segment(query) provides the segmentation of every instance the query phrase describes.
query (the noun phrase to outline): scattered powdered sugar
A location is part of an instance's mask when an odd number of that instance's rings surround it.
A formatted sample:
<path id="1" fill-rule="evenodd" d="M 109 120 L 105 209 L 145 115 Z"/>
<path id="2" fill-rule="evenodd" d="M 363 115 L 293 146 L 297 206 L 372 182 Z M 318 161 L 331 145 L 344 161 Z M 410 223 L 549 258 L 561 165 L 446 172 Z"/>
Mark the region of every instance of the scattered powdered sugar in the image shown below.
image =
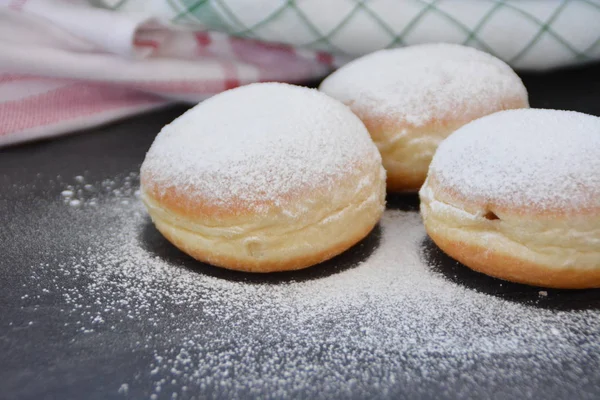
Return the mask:
<path id="1" fill-rule="evenodd" d="M 139 174 L 135 172 L 130 173 L 122 176 L 117 176 L 112 179 L 105 179 L 100 182 L 94 184 L 86 183 L 85 178 L 80 175 L 74 177 L 72 182 L 60 193 L 64 203 L 74 207 L 84 206 L 87 207 L 94 207 L 98 205 L 99 198 L 112 198 L 119 199 L 124 203 L 128 203 L 132 197 L 139 197 L 140 193 L 139 186 Z"/>
<path id="2" fill-rule="evenodd" d="M 562 311 L 541 308 L 481 293 L 450 281 L 435 269 L 435 261 L 426 255 L 426 235 L 418 213 L 387 209 L 378 229 L 368 240 L 330 264 L 313 269 L 341 267 L 311 278 L 310 271 L 264 277 L 230 272 L 197 263 L 174 249 L 153 229 L 140 202 L 135 197 L 135 178 L 113 179 L 121 184 L 91 199 L 80 198 L 81 208 L 69 209 L 72 234 L 78 238 L 78 250 L 66 261 L 39 264 L 28 287 L 41 290 L 37 300 L 43 305 L 44 290 L 61 295 L 65 313 L 78 318 L 78 324 L 64 326 L 82 335 L 93 335 L 98 332 L 127 330 L 139 347 L 151 352 L 152 358 L 145 371 L 125 377 L 114 390 L 125 395 L 152 381 L 151 398 L 203 398 L 219 392 L 221 398 L 334 398 L 396 397 L 403 392 L 424 396 L 478 397 L 510 390 L 512 383 L 519 380 L 542 387 L 547 379 L 564 379 L 560 389 L 571 394 L 586 381 L 578 374 L 574 379 L 561 375 L 566 370 L 580 371 L 585 366 L 595 372 L 600 366 L 599 354 L 600 318 L 598 310 Z M 130 203 L 122 202 L 124 192 L 129 193 Z M 74 184 L 68 190 L 78 193 L 80 188 Z M 85 207 L 92 200 L 97 206 Z"/>
<path id="3" fill-rule="evenodd" d="M 142 176 L 147 176 L 161 190 L 173 189 L 201 193 L 204 200 L 218 204 L 227 203 L 232 199 L 241 200 L 250 207 L 254 204 L 278 199 L 314 186 L 329 187 L 331 183 L 355 171 L 358 165 L 379 163 L 380 157 L 363 124 L 346 106 L 316 90 L 280 83 L 263 83 L 248 85 L 219 94 L 193 108 L 162 129 L 150 149 L 142 166 Z"/>
<path id="4" fill-rule="evenodd" d="M 600 207 L 600 118 L 576 112 L 538 109 L 524 109 L 499 112 L 472 122 L 459 129 L 441 144 L 431 163 L 430 171 L 442 186 L 450 188 L 463 196 L 489 204 L 571 211 L 576 212 L 582 208 L 594 209 Z"/>
<path id="5" fill-rule="evenodd" d="M 349 105 L 354 109 L 378 118 L 390 118 L 416 126 L 422 126 L 432 122 L 447 119 L 456 119 L 460 121 L 467 115 L 478 116 L 507 108 L 517 100 L 527 101 L 527 92 L 519 77 L 502 61 L 488 54 L 472 48 L 453 44 L 428 44 L 378 51 L 353 61 L 344 66 L 324 80 L 319 89 Z"/>

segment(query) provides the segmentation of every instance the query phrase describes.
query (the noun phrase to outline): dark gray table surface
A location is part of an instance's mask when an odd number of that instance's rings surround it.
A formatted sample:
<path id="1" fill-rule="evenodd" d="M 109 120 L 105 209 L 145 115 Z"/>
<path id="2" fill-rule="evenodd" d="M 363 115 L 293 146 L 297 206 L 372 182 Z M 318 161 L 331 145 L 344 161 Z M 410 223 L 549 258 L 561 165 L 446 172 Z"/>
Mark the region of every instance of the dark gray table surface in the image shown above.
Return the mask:
<path id="1" fill-rule="evenodd" d="M 58 311 L 65 306 L 60 296 L 50 296 L 42 303 L 24 307 L 23 295 L 35 294 L 35 288 L 24 287 L 28 281 L 32 266 L 50 259 L 60 259 L 63 250 L 61 240 L 68 240 L 68 225 L 61 228 L 56 241 L 36 239 L 45 231 L 56 227 L 57 223 L 43 213 L 49 203 L 58 202 L 56 176 L 76 176 L 82 171 L 87 171 L 86 179 L 97 181 L 137 170 L 147 150 L 160 128 L 183 112 L 185 107 L 177 106 L 88 131 L 55 139 L 5 148 L 0 151 L 0 399 L 100 399 L 123 398 L 124 394 L 116 390 L 122 382 L 135 381 L 139 383 L 126 394 L 131 398 L 148 398 L 152 392 L 151 384 L 140 371 L 140 365 L 147 366 L 152 354 L 142 349 L 116 350 L 115 341 L 140 335 L 135 320 L 121 325 L 116 332 L 102 332 L 84 335 L 66 331 L 62 327 L 72 317 Z M 523 74 L 533 107 L 575 110 L 600 116 L 600 65 L 540 74 Z M 444 257 L 430 242 L 427 246 L 430 256 L 438 259 L 447 278 L 467 287 L 517 301 L 528 301 L 538 297 L 539 288 L 510 284 L 499 287 L 494 279 L 473 272 Z M 544 307 L 560 309 L 600 309 L 600 290 L 560 291 L 554 290 Z M 583 366 L 579 373 L 586 375 L 586 395 L 593 393 L 600 399 L 600 371 L 588 371 Z M 413 210 L 419 205 L 416 196 L 389 196 L 389 207 Z M 389 398 L 436 397 L 452 397 L 453 387 L 437 394 L 412 396 L 398 388 L 385 392 Z M 527 382 L 514 382 L 516 388 L 534 397 L 536 392 L 552 393 L 552 388 L 538 388 Z M 206 392 L 192 388 L 187 393 L 188 398 L 220 398 L 218 391 Z M 148 240 L 162 246 L 169 246 L 158 239 L 155 232 L 150 232 Z M 27 329 L 27 321 L 35 314 L 36 329 Z M 218 271 L 225 278 L 244 279 L 225 271 Z M 578 393 L 563 393 L 559 396 L 578 398 Z M 320 274 L 319 269 L 309 270 L 300 274 Z M 520 393 L 507 388 L 508 397 Z M 558 376 L 554 384 L 560 388 L 562 378 Z M 160 393 L 158 398 L 171 398 Z M 375 390 L 371 397 L 380 397 Z M 82 299 L 83 304 L 94 299 Z M 600 359 L 600 351 L 593 356 Z M 600 336 L 590 339 L 600 341 Z"/>

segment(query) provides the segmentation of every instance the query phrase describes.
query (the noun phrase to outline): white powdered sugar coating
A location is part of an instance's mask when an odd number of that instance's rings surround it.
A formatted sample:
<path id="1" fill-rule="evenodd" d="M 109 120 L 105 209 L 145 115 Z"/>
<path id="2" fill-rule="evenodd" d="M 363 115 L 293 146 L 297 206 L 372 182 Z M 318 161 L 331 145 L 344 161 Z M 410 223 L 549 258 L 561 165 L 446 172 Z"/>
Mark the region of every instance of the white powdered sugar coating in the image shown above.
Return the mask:
<path id="1" fill-rule="evenodd" d="M 488 295 L 454 282 L 436 269 L 436 260 L 427 255 L 426 236 L 419 213 L 387 210 L 381 224 L 381 237 L 370 249 L 358 249 L 364 254 L 335 273 L 311 279 L 290 279 L 279 282 L 244 280 L 241 275 L 218 274 L 219 269 L 202 265 L 180 254 L 157 235 L 136 195 L 129 175 L 110 180 L 110 191 L 99 190 L 106 184 L 90 184 L 99 193 L 93 197 L 80 197 L 81 207 L 53 206 L 46 213 L 68 219 L 68 230 L 77 241 L 59 246 L 66 251 L 59 262 L 48 260 L 34 267 L 23 301 L 25 307 L 44 315 L 47 298 L 54 298 L 65 312 L 63 331 L 73 333 L 73 345 L 91 343 L 91 337 L 109 337 L 106 351 L 137 357 L 148 354 L 146 367 L 133 372 L 122 370 L 113 392 L 130 394 L 133 398 L 182 399 L 205 398 L 402 398 L 408 392 L 419 398 L 484 397 L 490 393 L 516 393 L 511 385 L 519 381 L 542 389 L 547 383 L 561 382 L 557 393 L 580 393 L 574 398 L 589 398 L 595 387 L 584 375 L 600 368 L 599 349 L 600 326 L 598 309 L 559 311 Z M 33 327 L 38 323 L 35 312 L 29 312 Z M 542 300 L 550 299 L 557 294 L 550 289 Z M 131 202 L 125 203 L 122 194 L 128 192 Z M 77 183 L 65 190 L 80 191 Z M 46 229 L 37 240 L 45 240 Z M 86 207 L 93 199 L 95 206 Z"/>
<path id="2" fill-rule="evenodd" d="M 329 76 L 320 86 L 320 90 L 349 105 L 354 109 L 375 118 L 391 119 L 418 127 L 443 119 L 462 121 L 467 115 L 471 118 L 507 108 L 517 100 L 527 101 L 527 92 L 521 80 L 507 64 L 491 55 L 472 48 L 453 44 L 440 43 L 419 45 L 376 52 L 351 62 Z"/>
<path id="3" fill-rule="evenodd" d="M 600 208 L 600 118 L 578 112 L 536 109 L 524 109 L 499 112 L 472 122 L 459 129 L 441 144 L 431 163 L 429 174 L 435 178 L 442 188 L 448 188 L 465 198 L 492 205 L 527 207 L 546 210 L 576 211 L 582 208 L 594 210 Z"/>
<path id="4" fill-rule="evenodd" d="M 245 86 L 227 91 L 203 102 L 163 128 L 148 152 L 142 167 L 142 176 L 150 176 L 159 189 L 175 188 L 185 192 L 200 193 L 204 199 L 218 205 L 235 199 L 248 205 L 268 201 L 275 201 L 294 192 L 313 187 L 327 187 L 351 173 L 357 165 L 380 162 L 380 157 L 363 124 L 345 105 L 315 90 L 281 83 L 259 83 Z"/>

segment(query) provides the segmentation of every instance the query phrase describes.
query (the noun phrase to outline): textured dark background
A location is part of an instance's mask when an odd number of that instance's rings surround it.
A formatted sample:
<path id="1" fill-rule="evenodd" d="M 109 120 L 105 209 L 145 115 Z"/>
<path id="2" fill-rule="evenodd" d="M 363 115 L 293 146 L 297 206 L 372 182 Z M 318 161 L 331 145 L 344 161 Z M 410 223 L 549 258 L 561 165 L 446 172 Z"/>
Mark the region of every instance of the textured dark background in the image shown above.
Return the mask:
<path id="1" fill-rule="evenodd" d="M 37 240 L 36 234 L 57 224 L 43 214 L 46 204 L 56 202 L 57 176 L 72 177 L 88 170 L 88 179 L 96 181 L 137 170 L 147 150 L 160 128 L 183 112 L 187 108 L 178 106 L 162 111 L 137 117 L 86 132 L 51 140 L 0 149 L 0 399 L 107 399 L 124 397 L 115 390 L 123 381 L 123 376 L 134 376 L 140 365 L 147 366 L 151 355 L 142 351 L 116 352 L 112 345 L 124 335 L 135 335 L 135 329 L 123 329 L 112 336 L 91 334 L 76 337 L 61 330 L 65 316 L 58 310 L 63 306 L 59 297 L 41 305 L 43 312 L 41 321 L 39 309 L 35 311 L 36 329 L 20 328 L 34 311 L 22 306 L 23 285 L 31 267 L 52 257 L 61 258 L 61 240 L 69 240 L 68 236 L 55 241 Z M 531 107 L 566 109 L 600 115 L 600 65 L 540 74 L 527 74 L 522 77 L 530 92 Z M 440 269 L 448 278 L 468 287 L 520 301 L 527 301 L 538 297 L 539 288 L 510 284 L 499 286 L 495 280 L 461 267 L 443 255 L 429 240 L 424 245 L 428 257 L 434 258 Z M 553 297 L 541 306 L 560 309 L 600 308 L 600 295 L 598 290 L 581 291 L 553 291 Z M 389 207 L 416 210 L 419 201 L 413 196 L 390 196 Z M 579 372 L 587 383 L 586 393 L 600 388 L 600 371 L 588 371 L 584 365 Z M 151 390 L 149 383 L 128 394 L 133 398 L 147 398 Z M 148 245 L 167 246 L 151 229 L 147 234 Z M 531 396 L 538 391 L 548 394 L 549 388 L 527 387 L 527 382 L 520 382 Z M 561 386 L 561 376 L 547 378 L 557 387 Z M 578 398 L 577 393 L 566 393 L 562 390 L 560 396 L 566 398 Z M 439 393 L 439 397 L 452 397 L 452 387 L 444 393 Z M 309 269 L 301 274 L 319 274 L 319 269 Z M 218 393 L 198 397 L 219 397 Z M 218 270 L 220 274 L 227 275 L 231 272 Z M 167 252 L 178 252 L 168 247 Z M 404 397 L 413 397 L 407 392 Z M 259 279 L 281 279 L 276 277 Z M 238 280 L 239 275 L 230 277 Z"/>

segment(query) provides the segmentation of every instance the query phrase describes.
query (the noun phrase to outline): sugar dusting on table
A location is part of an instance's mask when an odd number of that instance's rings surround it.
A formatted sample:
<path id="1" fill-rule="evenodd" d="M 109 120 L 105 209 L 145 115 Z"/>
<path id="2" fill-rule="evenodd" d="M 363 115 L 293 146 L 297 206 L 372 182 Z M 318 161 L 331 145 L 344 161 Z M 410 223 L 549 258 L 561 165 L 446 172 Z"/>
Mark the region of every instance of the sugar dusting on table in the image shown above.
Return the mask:
<path id="1" fill-rule="evenodd" d="M 138 330 L 135 346 L 153 353 L 153 359 L 137 377 L 130 377 L 114 390 L 124 395 L 150 379 L 152 384 L 151 398 L 188 398 L 216 390 L 226 398 L 249 397 L 364 398 L 376 391 L 383 397 L 402 390 L 427 396 L 429 388 L 441 380 L 464 380 L 463 372 L 472 369 L 461 393 L 452 393 L 456 397 L 504 389 L 486 387 L 487 375 L 476 368 L 483 361 L 489 374 L 498 373 L 507 381 L 527 375 L 527 380 L 549 379 L 542 371 L 552 364 L 558 371 L 573 363 L 600 364 L 592 354 L 597 354 L 598 343 L 575 336 L 576 331 L 599 333 L 598 310 L 554 311 L 508 301 L 463 287 L 433 271 L 423 254 L 424 229 L 418 213 L 387 210 L 381 222 L 381 240 L 372 253 L 350 268 L 317 279 L 264 283 L 229 279 L 209 274 L 211 267 L 197 268 L 180 256 L 175 259 L 159 254 L 143 233 L 153 230 L 136 195 L 137 177 L 133 174 L 97 183 L 77 182 L 64 189 L 81 195 L 64 201 L 80 200 L 79 207 L 61 206 L 48 212 L 69 213 L 70 231 L 80 239 L 68 261 L 44 263 L 35 267 L 30 286 L 38 289 L 38 302 L 43 304 L 44 290 L 61 294 L 65 313 L 79 321 L 66 327 L 77 336 L 109 331 Z M 87 192 L 79 190 L 85 185 L 92 185 Z M 564 390 L 577 390 L 565 383 Z"/>

